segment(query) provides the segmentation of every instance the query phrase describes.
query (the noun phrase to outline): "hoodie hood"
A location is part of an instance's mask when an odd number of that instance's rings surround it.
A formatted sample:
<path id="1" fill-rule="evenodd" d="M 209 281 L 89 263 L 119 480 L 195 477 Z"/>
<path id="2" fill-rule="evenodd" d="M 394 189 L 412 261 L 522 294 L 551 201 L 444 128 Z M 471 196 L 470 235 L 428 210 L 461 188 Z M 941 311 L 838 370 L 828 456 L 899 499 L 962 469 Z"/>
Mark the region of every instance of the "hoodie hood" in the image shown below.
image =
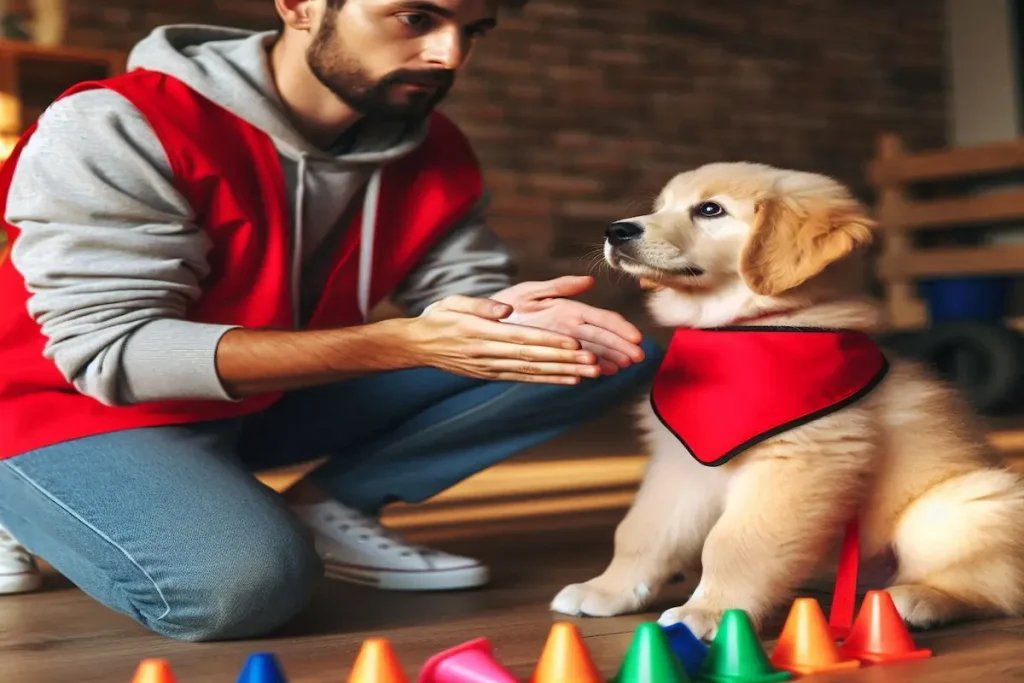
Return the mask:
<path id="1" fill-rule="evenodd" d="M 293 212 L 295 249 L 292 275 L 297 311 L 303 308 L 299 292 L 310 288 L 302 286 L 304 261 L 317 260 L 311 256 L 336 228 L 350 198 L 365 184 L 362 215 L 357 298 L 364 320 L 368 318 L 375 229 L 383 165 L 415 150 L 426 137 L 428 121 L 414 127 L 392 121 L 361 120 L 354 138 L 342 149 L 323 150 L 310 143 L 293 124 L 275 86 L 269 63 L 269 52 L 278 32 L 256 32 L 224 27 L 185 24 L 159 27 L 134 47 L 128 58 L 128 69 L 142 68 L 170 75 L 267 134 L 283 158 L 294 163 L 286 169 Z M 296 322 L 305 315 L 298 311 Z"/>
<path id="2" fill-rule="evenodd" d="M 292 122 L 278 94 L 269 65 L 269 50 L 278 35 L 276 31 L 255 32 L 232 28 L 198 25 L 173 25 L 158 28 L 136 45 L 129 55 L 128 69 L 141 68 L 168 74 L 180 80 L 204 96 L 268 134 L 282 153 L 294 158 L 304 155 L 316 160 L 363 164 L 380 164 L 407 154 L 417 147 L 426 136 L 426 123 L 412 128 L 398 122 L 362 121 L 357 139 L 344 154 L 318 148 L 305 139 Z"/>

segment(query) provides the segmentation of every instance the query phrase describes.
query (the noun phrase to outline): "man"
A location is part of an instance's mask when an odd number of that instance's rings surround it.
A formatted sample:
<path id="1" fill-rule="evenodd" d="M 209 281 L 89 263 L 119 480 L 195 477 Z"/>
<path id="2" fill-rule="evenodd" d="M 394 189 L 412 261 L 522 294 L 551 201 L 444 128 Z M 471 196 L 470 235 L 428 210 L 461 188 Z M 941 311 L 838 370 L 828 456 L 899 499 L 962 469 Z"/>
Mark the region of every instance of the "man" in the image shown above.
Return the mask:
<path id="1" fill-rule="evenodd" d="M 497 0 L 275 0 L 284 28 L 271 34 L 192 26 L 160 28 L 135 47 L 125 76 L 71 90 L 49 108 L 2 169 L 0 191 L 11 248 L 0 275 L 0 521 L 0 592 L 32 591 L 39 577 L 27 547 L 104 604 L 171 638 L 194 640 L 252 637 L 269 632 L 300 612 L 324 567 L 331 577 L 397 590 L 455 589 L 483 585 L 489 573 L 478 561 L 410 544 L 376 521 L 381 507 L 396 500 L 418 502 L 615 404 L 652 375 L 656 350 L 622 317 L 570 299 L 593 285 L 587 277 L 512 285 L 510 258 L 480 217 L 486 202 L 478 167 L 465 138 L 449 120 L 433 112 L 474 46 L 496 23 Z M 259 484 L 251 472 L 325 456 L 327 462 L 281 496 Z M 377 323 L 367 317 L 384 297 L 397 302 L 409 315 Z"/>

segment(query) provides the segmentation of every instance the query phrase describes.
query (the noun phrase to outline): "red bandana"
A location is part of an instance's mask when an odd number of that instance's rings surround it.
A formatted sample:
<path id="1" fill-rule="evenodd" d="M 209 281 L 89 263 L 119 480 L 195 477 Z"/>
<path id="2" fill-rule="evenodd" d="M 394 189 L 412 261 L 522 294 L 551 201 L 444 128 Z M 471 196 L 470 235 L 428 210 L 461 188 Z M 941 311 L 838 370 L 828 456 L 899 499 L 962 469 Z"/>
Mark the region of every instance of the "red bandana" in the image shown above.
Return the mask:
<path id="1" fill-rule="evenodd" d="M 726 327 L 707 330 L 680 329 L 675 332 L 653 384 L 650 401 L 661 422 L 678 438 L 699 463 L 717 467 L 759 442 L 850 405 L 866 395 L 883 380 L 889 368 L 884 354 L 869 336 L 858 331 L 787 327 Z M 840 640 L 848 635 L 854 616 L 859 558 L 859 530 L 856 516 L 848 523 L 842 546 L 829 621 L 832 635 Z"/>
<path id="2" fill-rule="evenodd" d="M 755 326 L 676 330 L 652 385 L 651 404 L 662 423 L 678 438 L 697 461 L 709 466 L 718 466 L 760 442 L 852 404 L 869 393 L 885 376 L 889 366 L 879 346 L 864 332 L 813 328 Z"/>

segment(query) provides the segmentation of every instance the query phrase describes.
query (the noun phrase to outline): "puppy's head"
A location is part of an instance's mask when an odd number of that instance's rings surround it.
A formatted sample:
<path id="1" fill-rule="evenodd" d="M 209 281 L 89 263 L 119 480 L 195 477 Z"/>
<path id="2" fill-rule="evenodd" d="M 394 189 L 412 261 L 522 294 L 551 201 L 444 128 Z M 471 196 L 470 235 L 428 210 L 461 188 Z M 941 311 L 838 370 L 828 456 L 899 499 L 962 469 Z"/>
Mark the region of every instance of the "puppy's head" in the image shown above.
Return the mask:
<path id="1" fill-rule="evenodd" d="M 615 222 L 606 229 L 605 258 L 611 266 L 636 277 L 649 288 L 666 288 L 696 296 L 740 288 L 752 297 L 776 297 L 789 293 L 815 278 L 829 266 L 871 242 L 873 223 L 864 209 L 842 184 L 822 175 L 780 169 L 764 165 L 744 163 L 710 164 L 673 177 L 659 194 L 652 213 Z"/>

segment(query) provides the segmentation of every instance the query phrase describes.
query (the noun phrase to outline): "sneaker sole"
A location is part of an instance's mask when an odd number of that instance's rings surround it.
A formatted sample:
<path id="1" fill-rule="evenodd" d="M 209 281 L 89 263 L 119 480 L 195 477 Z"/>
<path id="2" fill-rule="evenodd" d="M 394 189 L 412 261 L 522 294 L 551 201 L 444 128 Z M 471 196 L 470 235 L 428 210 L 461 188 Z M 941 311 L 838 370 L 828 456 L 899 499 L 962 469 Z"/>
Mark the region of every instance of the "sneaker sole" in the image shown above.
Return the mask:
<path id="1" fill-rule="evenodd" d="M 22 573 L 24 574 L 0 575 L 0 594 L 15 594 L 31 592 L 39 588 L 42 584 L 42 575 L 34 573 Z"/>
<path id="2" fill-rule="evenodd" d="M 390 571 L 333 563 L 325 563 L 325 574 L 328 578 L 385 590 L 400 591 L 442 591 L 475 588 L 487 584 L 489 580 L 489 569 L 484 566 L 463 567 L 446 570 L 414 571 Z"/>

